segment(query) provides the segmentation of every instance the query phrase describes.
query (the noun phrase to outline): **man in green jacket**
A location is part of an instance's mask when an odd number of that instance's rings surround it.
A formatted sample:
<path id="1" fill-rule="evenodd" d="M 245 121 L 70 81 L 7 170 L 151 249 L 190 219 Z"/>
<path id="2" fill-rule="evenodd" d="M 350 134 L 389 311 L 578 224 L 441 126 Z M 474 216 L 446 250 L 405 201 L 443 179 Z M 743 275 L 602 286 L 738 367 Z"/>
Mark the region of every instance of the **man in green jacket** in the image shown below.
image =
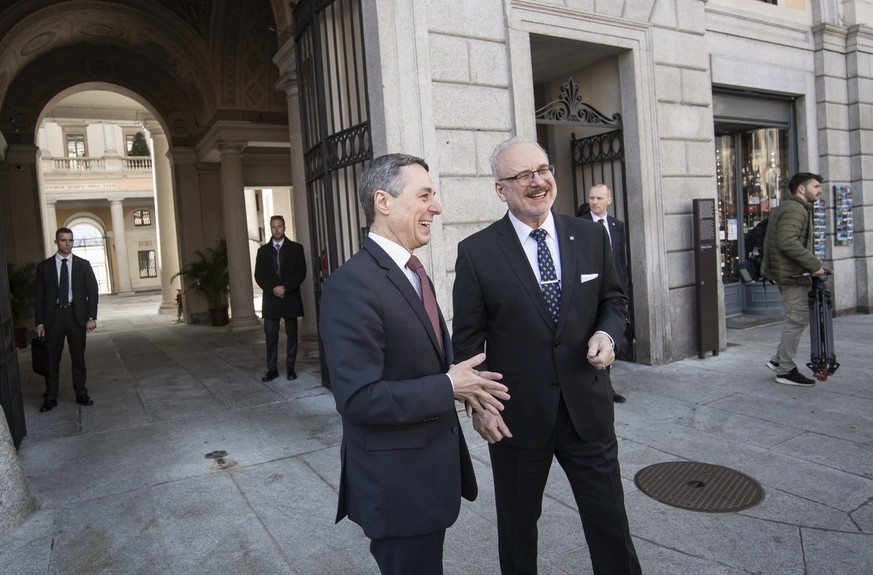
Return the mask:
<path id="1" fill-rule="evenodd" d="M 815 381 L 798 372 L 795 359 L 800 339 L 808 324 L 808 293 L 811 287 L 811 278 L 799 275 L 806 273 L 819 277 L 825 276 L 825 271 L 820 260 L 815 256 L 813 246 L 813 205 L 822 193 L 822 176 L 804 171 L 795 175 L 789 180 L 789 190 L 791 194 L 771 215 L 764 243 L 764 254 L 761 269 L 762 276 L 776 283 L 783 297 L 784 311 L 783 333 L 776 351 L 766 365 L 776 373 L 775 381 L 782 384 L 812 387 Z"/>

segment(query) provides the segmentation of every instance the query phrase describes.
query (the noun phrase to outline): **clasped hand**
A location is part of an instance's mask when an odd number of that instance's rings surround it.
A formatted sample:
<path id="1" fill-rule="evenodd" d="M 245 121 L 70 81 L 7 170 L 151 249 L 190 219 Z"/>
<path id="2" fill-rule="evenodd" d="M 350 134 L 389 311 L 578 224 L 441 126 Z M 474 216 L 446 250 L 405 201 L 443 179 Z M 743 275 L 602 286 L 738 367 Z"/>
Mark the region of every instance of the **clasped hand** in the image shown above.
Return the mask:
<path id="1" fill-rule="evenodd" d="M 496 415 L 504 406 L 499 400 L 507 400 L 511 397 L 507 392 L 508 387 L 498 382 L 502 377 L 501 373 L 486 371 L 477 371 L 475 367 L 485 361 L 486 356 L 483 352 L 471 358 L 451 366 L 448 373 L 452 380 L 454 389 L 454 397 L 476 411 L 489 411 Z"/>
<path id="2" fill-rule="evenodd" d="M 587 358 L 590 364 L 599 370 L 604 369 L 612 365 L 615 360 L 615 354 L 612 341 L 605 333 L 597 332 L 589 339 L 588 346 Z"/>

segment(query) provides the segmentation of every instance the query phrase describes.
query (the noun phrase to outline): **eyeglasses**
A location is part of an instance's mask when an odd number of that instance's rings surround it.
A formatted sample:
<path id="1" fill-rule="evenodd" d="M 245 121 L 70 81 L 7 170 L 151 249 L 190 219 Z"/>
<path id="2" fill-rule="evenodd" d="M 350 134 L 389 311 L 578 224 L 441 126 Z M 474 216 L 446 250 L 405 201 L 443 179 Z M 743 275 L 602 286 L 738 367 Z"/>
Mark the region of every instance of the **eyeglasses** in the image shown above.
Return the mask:
<path id="1" fill-rule="evenodd" d="M 547 176 L 555 174 L 555 165 L 549 165 L 540 168 L 534 171 L 523 171 L 513 176 L 498 179 L 498 181 L 514 180 L 522 186 L 529 186 L 533 181 L 535 174 L 538 174 L 542 180 L 545 180 Z"/>

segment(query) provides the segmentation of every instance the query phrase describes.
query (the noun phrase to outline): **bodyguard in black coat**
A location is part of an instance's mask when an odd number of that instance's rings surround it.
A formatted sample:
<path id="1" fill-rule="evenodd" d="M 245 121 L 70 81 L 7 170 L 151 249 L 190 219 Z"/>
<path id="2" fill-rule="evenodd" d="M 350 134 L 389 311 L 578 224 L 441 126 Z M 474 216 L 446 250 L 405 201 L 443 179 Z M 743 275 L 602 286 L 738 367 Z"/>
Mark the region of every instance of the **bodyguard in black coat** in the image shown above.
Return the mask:
<path id="1" fill-rule="evenodd" d="M 57 229 L 55 242 L 58 248 L 57 253 L 37 265 L 35 283 L 35 332 L 38 337 L 45 337 L 50 360 L 49 376 L 45 378 L 46 386 L 43 404 L 39 411 L 44 412 L 51 410 L 57 405 L 60 361 L 66 339 L 70 351 L 73 382 L 77 404 L 91 406 L 93 401 L 88 394 L 86 385 L 87 373 L 85 361 L 86 332 L 96 328 L 98 301 L 98 284 L 90 262 L 72 254 L 73 232 L 67 227 Z"/>
<path id="2" fill-rule="evenodd" d="M 284 319 L 287 339 L 286 354 L 286 374 L 289 381 L 297 378 L 295 367 L 298 344 L 298 331 L 297 318 L 303 316 L 304 312 L 300 287 L 306 276 L 306 262 L 302 245 L 285 237 L 285 222 L 283 216 L 273 216 L 270 221 L 271 231 L 271 240 L 259 248 L 256 256 L 255 279 L 263 291 L 262 312 L 266 344 L 266 356 L 267 372 L 261 381 L 267 382 L 278 377 L 278 356 L 279 322 Z"/>
<path id="3" fill-rule="evenodd" d="M 604 219 L 608 229 L 612 250 L 614 263 L 625 292 L 628 293 L 627 259 L 626 254 L 625 226 L 623 222 L 607 214 L 607 208 L 612 202 L 612 191 L 606 184 L 596 184 L 589 189 L 588 204 L 591 210 L 582 216 L 597 222 Z"/>

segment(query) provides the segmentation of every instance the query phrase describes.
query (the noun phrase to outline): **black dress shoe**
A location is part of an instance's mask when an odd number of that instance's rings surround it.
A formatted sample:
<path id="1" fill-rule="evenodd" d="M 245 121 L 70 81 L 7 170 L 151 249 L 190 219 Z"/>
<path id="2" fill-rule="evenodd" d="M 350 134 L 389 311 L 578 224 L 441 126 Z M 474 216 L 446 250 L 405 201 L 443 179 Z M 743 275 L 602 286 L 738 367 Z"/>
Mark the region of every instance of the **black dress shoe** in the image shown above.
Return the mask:
<path id="1" fill-rule="evenodd" d="M 294 369 L 290 369 L 287 373 L 287 380 L 295 380 L 297 379 L 297 375 L 295 370 Z"/>
<path id="2" fill-rule="evenodd" d="M 42 405 L 39 410 L 41 413 L 50 411 L 52 409 L 57 406 L 57 401 L 51 400 L 44 400 L 43 404 Z"/>
<path id="3" fill-rule="evenodd" d="M 80 405 L 86 406 L 90 406 L 94 403 L 92 399 L 86 394 L 76 398 L 76 403 Z"/>
<path id="4" fill-rule="evenodd" d="M 269 382 L 278 377 L 278 372 L 268 372 L 261 378 L 262 382 Z"/>
<path id="5" fill-rule="evenodd" d="M 625 397 L 619 394 L 615 393 L 613 399 L 614 403 L 624 403 L 627 401 Z"/>

